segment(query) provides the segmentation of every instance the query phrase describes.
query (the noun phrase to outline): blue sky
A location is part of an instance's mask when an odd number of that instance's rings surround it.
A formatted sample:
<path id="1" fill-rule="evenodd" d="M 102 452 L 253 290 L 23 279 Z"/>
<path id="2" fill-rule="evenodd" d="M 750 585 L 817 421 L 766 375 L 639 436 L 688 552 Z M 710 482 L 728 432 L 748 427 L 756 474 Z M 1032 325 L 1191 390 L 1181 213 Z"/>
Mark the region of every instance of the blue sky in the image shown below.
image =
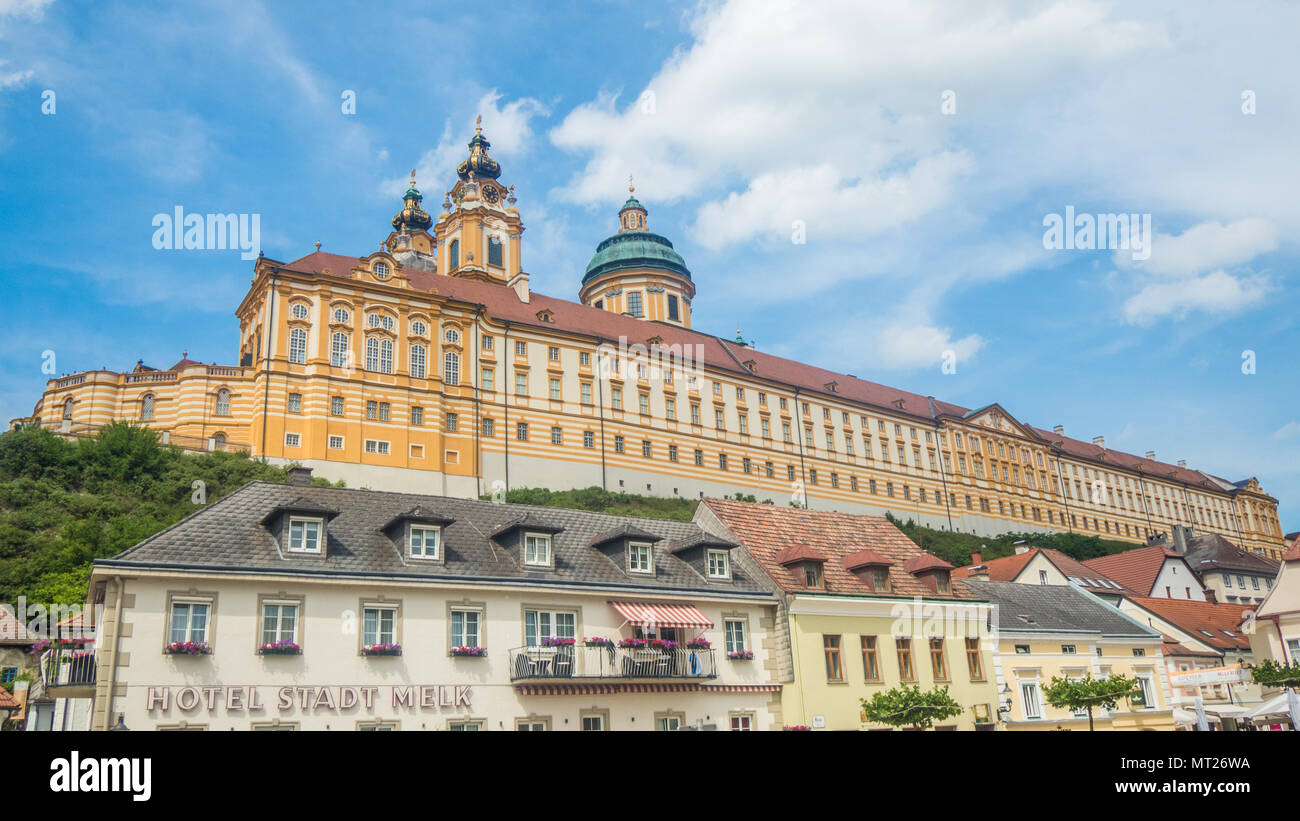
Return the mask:
<path id="1" fill-rule="evenodd" d="M 764 349 L 973 407 L 997 400 L 1023 421 L 1195 466 L 1234 480 L 1253 475 L 1280 501 L 1284 530 L 1300 530 L 1300 387 L 1295 322 L 1300 119 L 1300 73 L 1291 38 L 1300 27 L 1300 6 L 1283 2 L 1208 10 L 1179 3 L 919 3 L 517 3 L 131 3 L 0 0 L 0 275 L 5 293 L 0 366 L 0 416 L 26 416 L 44 383 L 42 352 L 55 351 L 57 373 L 192 358 L 230 363 L 237 355 L 236 307 L 252 273 L 237 251 L 165 251 L 151 247 L 155 213 L 259 213 L 264 252 L 287 261 L 313 249 L 363 255 L 384 238 L 412 165 L 434 211 L 479 114 L 525 221 L 524 262 L 536 290 L 572 299 L 593 247 L 611 231 L 631 173 L 654 229 L 672 238 L 695 275 L 695 327 L 728 336 L 739 326 Z M 1045 215 L 1150 213 L 1154 236 L 1149 260 L 1122 250 L 1054 250 L 1043 247 Z M 356 114 L 342 113 L 344 92 L 355 92 Z M 1242 373 L 1243 351 L 1254 351 L 1255 373 Z M 956 374 L 941 370 L 945 351 L 955 356 Z"/>

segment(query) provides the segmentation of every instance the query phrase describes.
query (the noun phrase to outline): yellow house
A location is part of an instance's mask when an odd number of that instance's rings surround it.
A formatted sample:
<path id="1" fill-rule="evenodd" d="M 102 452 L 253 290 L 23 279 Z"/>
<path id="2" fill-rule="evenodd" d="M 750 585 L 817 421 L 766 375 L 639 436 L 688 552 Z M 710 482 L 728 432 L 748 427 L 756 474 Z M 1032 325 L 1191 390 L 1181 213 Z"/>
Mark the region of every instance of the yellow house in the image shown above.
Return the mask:
<path id="1" fill-rule="evenodd" d="M 1123 675 L 1137 678 L 1140 696 L 1118 702 L 1113 710 L 1095 709 L 1092 717 L 1095 729 L 1120 730 L 1174 730 L 1175 726 L 1161 651 L 1162 634 L 1133 620 L 1113 606 L 1071 584 L 1041 585 L 986 581 L 971 578 L 965 582 L 974 594 L 990 602 L 995 613 L 994 666 L 999 698 L 998 712 L 1001 723 L 1009 730 L 1089 729 L 1087 710 L 1076 712 L 1048 705 L 1045 691 L 1053 678 L 1104 678 Z"/>
<path id="2" fill-rule="evenodd" d="M 783 726 L 836 730 L 889 729 L 865 723 L 860 701 L 899 686 L 944 687 L 963 709 L 959 715 L 935 722 L 935 729 L 993 729 L 997 717 L 991 647 L 986 634 L 991 613 L 989 605 L 950 575 L 952 565 L 922 550 L 884 518 L 706 498 L 697 509 L 696 520 L 705 530 L 728 533 L 744 547 L 734 558 L 752 577 L 768 580 L 779 601 L 775 625 L 765 625 L 774 649 L 767 661 L 771 680 L 783 682 L 781 711 Z"/>

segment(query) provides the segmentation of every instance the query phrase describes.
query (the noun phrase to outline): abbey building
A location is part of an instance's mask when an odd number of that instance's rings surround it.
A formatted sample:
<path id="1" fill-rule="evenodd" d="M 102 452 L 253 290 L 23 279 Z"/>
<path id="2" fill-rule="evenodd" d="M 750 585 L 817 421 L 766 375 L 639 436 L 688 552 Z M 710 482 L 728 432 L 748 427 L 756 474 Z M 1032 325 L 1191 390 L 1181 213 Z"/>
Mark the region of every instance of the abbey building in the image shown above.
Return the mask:
<path id="1" fill-rule="evenodd" d="M 79 436 L 119 419 L 157 428 L 168 442 L 193 449 L 227 449 L 305 466 L 352 486 L 472 498 L 504 488 L 597 486 L 653 495 L 690 497 L 752 494 L 761 500 L 862 513 L 892 512 L 933 526 L 989 535 L 1009 531 L 1069 531 L 1140 543 L 1183 524 L 1277 559 L 1285 549 L 1275 502 L 1253 478 L 1231 481 L 1178 464 L 1108 449 L 1103 438 L 1079 439 L 1027 424 L 997 403 L 969 408 L 763 353 L 742 342 L 695 331 L 690 320 L 696 279 L 668 239 L 651 230 L 646 208 L 631 194 L 618 213 L 618 230 L 599 244 L 578 287 L 578 302 L 532 292 L 522 261 L 523 219 L 480 127 L 435 218 L 413 179 L 380 249 L 357 257 L 318 251 L 288 262 L 259 257 L 249 290 L 236 311 L 240 326 L 238 364 L 205 364 L 184 357 L 167 370 L 138 365 L 130 372 L 86 371 L 50 381 L 30 418 L 15 420 Z"/>

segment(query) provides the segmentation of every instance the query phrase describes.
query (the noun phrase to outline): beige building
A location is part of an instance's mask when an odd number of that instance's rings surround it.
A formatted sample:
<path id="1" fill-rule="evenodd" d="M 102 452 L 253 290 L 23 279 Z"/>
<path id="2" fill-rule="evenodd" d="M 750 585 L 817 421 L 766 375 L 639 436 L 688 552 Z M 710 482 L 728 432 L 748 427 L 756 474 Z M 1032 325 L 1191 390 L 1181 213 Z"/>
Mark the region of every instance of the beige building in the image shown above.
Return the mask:
<path id="1" fill-rule="evenodd" d="M 1289 550 L 1285 555 L 1267 595 L 1255 612 L 1253 625 L 1254 631 L 1249 637 L 1253 655 L 1258 660 L 1271 659 L 1280 664 L 1285 665 L 1300 663 L 1300 537 L 1297 537 Z"/>
<path id="2" fill-rule="evenodd" d="M 1160 633 L 1124 615 L 1119 609 L 1072 584 L 1035 584 L 989 581 L 972 576 L 965 580 L 969 589 L 992 604 L 998 629 L 992 641 L 999 700 L 999 720 L 1010 730 L 1089 729 L 1087 710 L 1075 712 L 1050 705 L 1044 692 L 1054 678 L 1105 678 L 1122 675 L 1136 678 L 1140 694 L 1118 702 L 1113 710 L 1093 709 L 1093 726 L 1097 729 L 1132 730 L 1142 729 L 1171 730 L 1175 728 L 1162 655 Z"/>

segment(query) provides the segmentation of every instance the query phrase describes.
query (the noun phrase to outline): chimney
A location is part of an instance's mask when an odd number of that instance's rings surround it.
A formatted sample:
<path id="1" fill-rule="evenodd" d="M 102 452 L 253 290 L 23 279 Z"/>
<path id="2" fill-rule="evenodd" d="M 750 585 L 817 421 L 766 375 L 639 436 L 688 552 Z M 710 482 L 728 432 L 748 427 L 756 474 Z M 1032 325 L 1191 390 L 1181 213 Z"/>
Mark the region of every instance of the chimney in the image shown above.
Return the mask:
<path id="1" fill-rule="evenodd" d="M 1179 468 L 1181 468 L 1186 469 L 1187 465 L 1186 460 L 1178 460 L 1177 464 Z"/>
<path id="2" fill-rule="evenodd" d="M 1031 548 L 1028 545 L 1020 544 L 1015 547 L 1015 555 L 1022 555 L 1030 551 Z"/>
<path id="3" fill-rule="evenodd" d="M 1154 451 L 1150 450 L 1145 453 L 1145 458 L 1152 461 L 1156 461 L 1156 455 Z"/>
<path id="4" fill-rule="evenodd" d="M 987 567 L 981 564 L 971 567 L 969 576 L 968 578 L 979 581 L 989 581 L 990 579 L 987 568 Z"/>
<path id="5" fill-rule="evenodd" d="M 1204 594 L 1207 602 L 1213 604 L 1217 604 L 1217 597 L 1214 591 L 1209 588 L 1204 588 Z"/>
<path id="6" fill-rule="evenodd" d="M 1064 427 L 1058 424 L 1053 427 L 1053 431 L 1055 434 L 1063 436 L 1064 434 Z"/>
<path id="7" fill-rule="evenodd" d="M 1183 525 L 1175 524 L 1172 529 L 1173 533 L 1173 549 L 1180 555 L 1186 555 L 1187 550 L 1186 537 L 1185 531 Z"/>
<path id="8" fill-rule="evenodd" d="M 970 553 L 970 560 L 972 565 L 977 566 L 982 565 L 982 552 L 978 551 Z"/>
<path id="9" fill-rule="evenodd" d="M 312 467 L 295 466 L 288 469 L 289 479 L 289 485 L 306 486 L 311 484 L 312 472 Z"/>
<path id="10" fill-rule="evenodd" d="M 1094 436 L 1092 440 L 1093 444 L 1105 450 L 1105 443 L 1104 436 L 1098 435 L 1099 436 Z"/>

